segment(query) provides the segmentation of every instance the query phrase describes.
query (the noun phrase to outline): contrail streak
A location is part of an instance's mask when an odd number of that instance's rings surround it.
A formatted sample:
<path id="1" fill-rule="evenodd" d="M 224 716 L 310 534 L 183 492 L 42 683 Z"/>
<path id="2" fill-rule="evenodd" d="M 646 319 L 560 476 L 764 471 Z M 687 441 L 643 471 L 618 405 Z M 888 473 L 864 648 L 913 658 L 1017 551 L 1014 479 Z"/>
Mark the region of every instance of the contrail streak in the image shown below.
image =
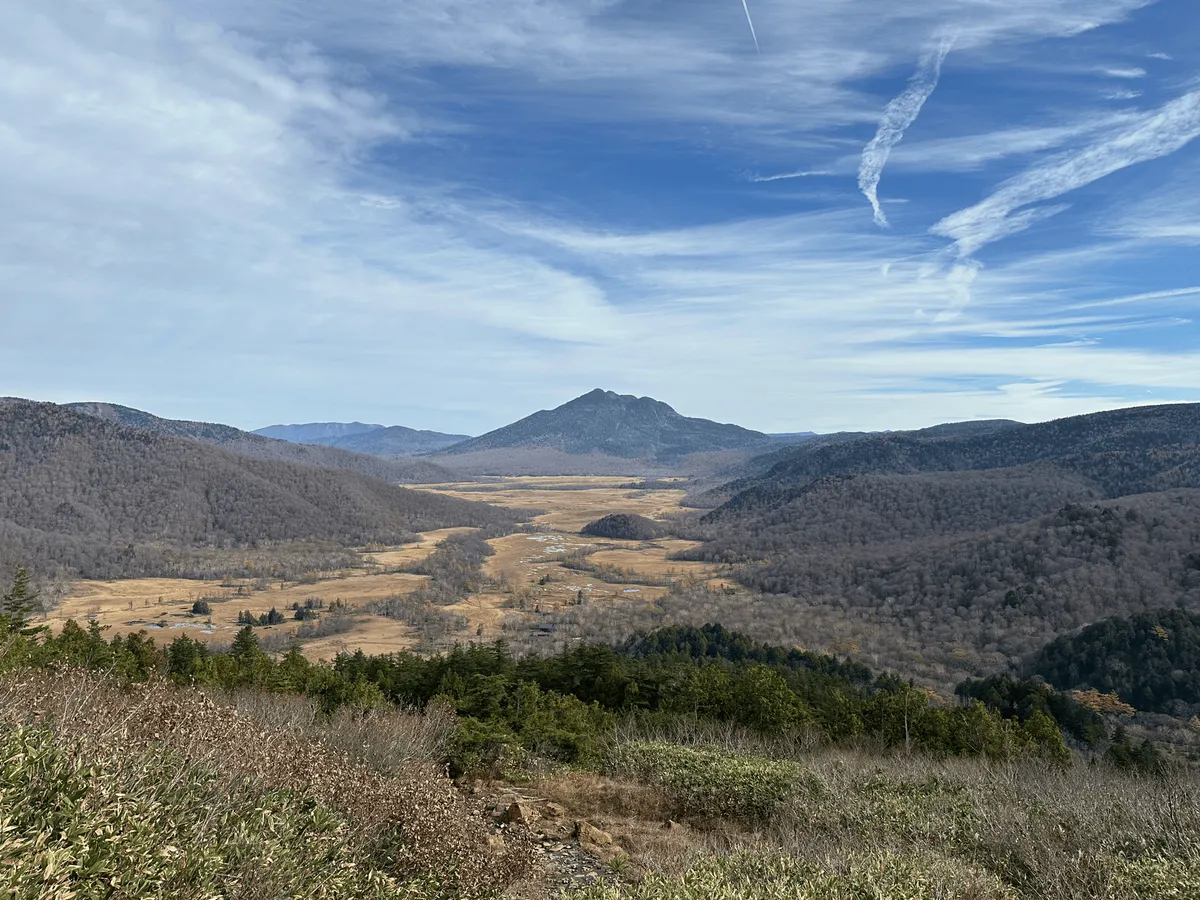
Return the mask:
<path id="1" fill-rule="evenodd" d="M 748 0 L 742 0 L 742 3 L 752 36 L 756 50 L 760 55 L 761 52 L 757 38 L 754 25 L 748 5 Z"/>
<path id="2" fill-rule="evenodd" d="M 888 222 L 878 199 L 878 187 L 882 172 L 892 149 L 903 137 L 905 132 L 915 121 L 924 105 L 937 86 L 943 64 L 954 42 L 948 38 L 942 40 L 936 48 L 923 54 L 906 90 L 887 105 L 875 136 L 863 151 L 858 180 L 859 187 L 873 207 L 875 222 L 882 227 L 888 227 Z"/>
<path id="3" fill-rule="evenodd" d="M 766 176 L 754 175 L 749 177 L 750 181 L 756 183 L 763 183 L 789 179 L 831 175 L 834 173 L 824 170 L 807 170 Z"/>

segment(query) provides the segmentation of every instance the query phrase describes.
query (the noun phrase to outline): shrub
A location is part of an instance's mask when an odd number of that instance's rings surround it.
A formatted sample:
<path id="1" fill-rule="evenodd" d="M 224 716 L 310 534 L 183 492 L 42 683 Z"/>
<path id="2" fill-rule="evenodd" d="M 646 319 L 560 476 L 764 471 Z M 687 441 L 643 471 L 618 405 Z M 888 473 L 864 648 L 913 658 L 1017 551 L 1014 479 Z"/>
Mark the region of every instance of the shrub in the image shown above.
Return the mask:
<path id="1" fill-rule="evenodd" d="M 798 763 L 658 742 L 625 743 L 612 752 L 610 767 L 616 773 L 635 777 L 660 787 L 685 815 L 705 818 L 726 816 L 754 820 L 768 819 L 784 804 L 796 795 L 801 787 L 811 781 Z"/>
<path id="2" fill-rule="evenodd" d="M 465 717 L 460 720 L 456 737 L 452 744 L 450 768 L 453 775 L 468 774 L 498 778 L 511 774 L 526 762 L 526 754 L 517 736 L 506 725 L 496 722 L 485 722 L 472 717 Z"/>
<path id="3" fill-rule="evenodd" d="M 212 611 L 210 602 L 205 600 L 196 600 L 191 607 L 191 614 L 195 616 L 210 616 Z"/>
<path id="4" fill-rule="evenodd" d="M 652 874 L 635 887 L 593 886 L 567 894 L 569 900 L 775 900 L 786 897 L 790 900 L 1014 900 L 1018 895 L 994 878 L 966 864 L 935 858 L 928 859 L 885 852 L 860 855 L 848 867 L 835 870 L 811 861 L 770 854 L 749 853 L 701 859 L 680 875 Z"/>
<path id="5" fill-rule="evenodd" d="M 1121 770 L 1147 775 L 1161 774 L 1165 770 L 1166 763 L 1162 755 L 1152 743 L 1144 740 L 1137 744 L 1130 739 L 1123 727 L 1118 727 L 1114 733 L 1112 741 L 1104 756 L 1106 762 Z"/>
<path id="6" fill-rule="evenodd" d="M 613 716 L 595 703 L 586 703 L 573 696 L 540 690 L 535 683 L 523 681 L 511 687 L 502 676 L 487 676 L 476 674 L 467 679 L 447 678 L 443 680 L 443 696 L 463 717 L 451 762 L 453 771 L 460 773 L 497 774 L 513 771 L 517 765 L 526 762 L 529 753 L 555 762 L 577 765 L 598 765 L 603 759 L 602 741 L 613 725 Z"/>
<path id="7" fill-rule="evenodd" d="M 56 741 L 77 743 L 95 757 L 75 752 L 69 765 L 88 770 L 87 779 L 102 778 L 123 760 L 169 754 L 178 764 L 159 768 L 144 784 L 147 792 L 159 783 L 171 790 L 173 769 L 185 772 L 220 769 L 223 781 L 213 791 L 250 790 L 252 796 L 228 814 L 231 821 L 264 815 L 261 798 L 294 797 L 301 809 L 327 807 L 346 821 L 338 833 L 351 834 L 378 868 L 395 879 L 435 881 L 450 894 L 498 891 L 526 873 L 531 859 L 520 834 L 513 834 L 504 848 L 491 848 L 480 808 L 458 795 L 450 781 L 424 766 L 404 767 L 397 777 L 387 777 L 324 745 L 304 739 L 288 729 L 268 729 L 194 690 L 175 689 L 159 681 L 122 691 L 110 680 L 75 671 L 52 676 L 24 671 L 0 680 L 0 730 L 53 723 Z M 57 780 L 36 805 L 48 815 L 60 815 L 82 802 L 76 787 L 57 788 Z M 258 898 L 285 896 L 360 896 L 354 893 L 323 892 L 314 880 L 312 890 L 271 889 L 234 895 Z M 205 841 L 181 842 L 165 839 L 155 847 L 204 848 Z M 182 891 L 167 896 L 225 896 L 221 892 Z M 116 833 L 112 841 L 121 842 L 133 824 Z M 263 843 L 251 834 L 245 846 L 258 848 Z M 304 843 L 296 832 L 288 832 L 301 852 Z M 210 813 L 204 799 L 196 801 L 203 817 Z M 136 815 L 140 796 L 127 792 Z M 167 802 L 152 793 L 145 803 Z M 254 849 L 265 866 L 272 858 Z M 0 837 L 7 812 L 0 809 Z M 111 896 L 110 892 L 98 890 L 89 896 Z M 327 864 L 343 865 L 334 857 Z M 112 789 L 119 795 L 122 781 Z"/>
<path id="8" fill-rule="evenodd" d="M 279 624 L 285 621 L 285 616 L 273 606 L 268 612 L 256 616 L 252 613 L 244 610 L 239 612 L 237 619 L 237 624 L 247 626 L 269 626 Z"/>
<path id="9" fill-rule="evenodd" d="M 345 819 L 326 806 L 286 790 L 259 791 L 191 764 L 159 745 L 136 753 L 102 751 L 84 744 L 59 740 L 46 728 L 17 727 L 0 729 L 0 894 L 19 900 L 38 900 L 49 897 L 226 897 L 310 896 L 358 898 L 436 898 L 436 891 L 415 881 L 406 884 L 384 871 L 355 841 Z"/>
<path id="10" fill-rule="evenodd" d="M 1116 857 L 1104 862 L 1112 880 L 1108 895 L 1115 900 L 1123 897 L 1146 898 L 1160 898 L 1164 900 L 1200 897 L 1200 860 L 1183 860 L 1157 855 L 1131 860 Z"/>
<path id="11" fill-rule="evenodd" d="M 402 776 L 415 767 L 438 769 L 443 767 L 458 728 L 458 721 L 453 709 L 444 703 L 433 702 L 424 710 L 398 709 L 389 705 L 345 704 L 328 714 L 315 699 L 303 696 L 252 689 L 235 692 L 229 698 L 239 712 L 267 729 L 288 731 L 337 751 L 385 775 Z"/>

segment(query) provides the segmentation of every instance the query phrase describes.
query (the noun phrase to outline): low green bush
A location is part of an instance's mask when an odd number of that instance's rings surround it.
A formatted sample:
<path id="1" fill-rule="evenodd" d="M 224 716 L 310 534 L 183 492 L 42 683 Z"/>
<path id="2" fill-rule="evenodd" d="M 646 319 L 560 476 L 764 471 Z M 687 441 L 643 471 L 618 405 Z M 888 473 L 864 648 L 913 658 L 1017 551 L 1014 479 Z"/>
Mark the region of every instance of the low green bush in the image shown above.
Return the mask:
<path id="1" fill-rule="evenodd" d="M 492 778 L 519 778 L 519 770 L 526 764 L 528 754 L 522 747 L 516 734 L 503 723 L 487 722 L 471 717 L 463 717 L 458 720 L 457 730 L 451 742 L 449 757 L 451 773 L 455 775 L 467 774 Z"/>
<path id="2" fill-rule="evenodd" d="M 1116 900 L 1123 897 L 1142 898 L 1154 898 L 1164 900 L 1190 900 L 1200 896 L 1200 860 L 1181 860 L 1159 855 L 1154 855 L 1132 860 L 1117 858 L 1104 862 L 1112 884 L 1108 896 Z"/>
<path id="3" fill-rule="evenodd" d="M 730 817 L 754 820 L 768 819 L 803 788 L 815 785 L 798 763 L 659 742 L 644 741 L 619 745 L 611 755 L 609 765 L 614 773 L 637 778 L 659 787 L 684 815 L 699 817 Z"/>
<path id="4" fill-rule="evenodd" d="M 707 857 L 698 861 L 680 875 L 652 874 L 635 886 L 594 885 L 564 894 L 562 900 L 995 900 L 1014 900 L 1028 896 L 977 866 L 961 860 L 885 851 L 858 854 L 847 863 L 828 865 L 776 854 L 744 853 L 726 857 Z M 1192 900 L 1200 895 L 1200 863 L 1155 856 L 1133 861 L 1109 857 L 1093 861 L 1101 882 L 1090 896 L 1102 900 Z"/>
<path id="5" fill-rule="evenodd" d="M 283 897 L 431 900 L 439 895 L 431 886 L 399 881 L 376 866 L 353 841 L 355 832 L 339 814 L 307 797 L 287 791 L 256 792 L 248 785 L 187 764 L 179 756 L 159 747 L 135 754 L 91 750 L 87 745 L 62 743 L 48 729 L 20 726 L 0 729 L 0 895 L 18 900 L 43 900 L 50 897 L 99 898 L 122 897 L 272 898 Z"/>
<path id="6" fill-rule="evenodd" d="M 971 836 L 981 826 L 977 810 L 966 790 L 945 778 L 931 777 L 911 781 L 896 777 L 875 774 L 864 779 L 829 786 L 827 795 L 806 806 L 802 813 L 810 827 L 819 828 L 832 835 L 890 843 L 900 841 L 907 845 L 952 845 Z"/>
<path id="7" fill-rule="evenodd" d="M 533 756 L 558 764 L 595 767 L 602 762 L 605 737 L 611 732 L 615 716 L 595 703 L 586 703 L 571 695 L 541 690 L 534 683 L 523 681 L 510 688 L 500 676 L 475 675 L 443 679 L 439 696 L 460 714 L 460 732 L 449 761 L 454 774 L 511 774 Z"/>
<path id="8" fill-rule="evenodd" d="M 967 865 L 938 858 L 924 859 L 883 852 L 864 855 L 846 867 L 835 870 L 814 862 L 779 855 L 750 853 L 702 859 L 680 875 L 653 874 L 634 887 L 592 886 L 566 894 L 567 900 L 783 900 L 975 900 L 1015 900 L 1018 895 L 994 878 Z"/>

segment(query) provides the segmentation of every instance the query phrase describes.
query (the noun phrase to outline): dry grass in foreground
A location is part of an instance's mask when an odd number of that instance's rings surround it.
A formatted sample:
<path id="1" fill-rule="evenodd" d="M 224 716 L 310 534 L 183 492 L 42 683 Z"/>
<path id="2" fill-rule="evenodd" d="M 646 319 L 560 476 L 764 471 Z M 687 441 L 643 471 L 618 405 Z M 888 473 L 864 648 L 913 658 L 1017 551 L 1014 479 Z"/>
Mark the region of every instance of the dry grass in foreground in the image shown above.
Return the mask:
<path id="1" fill-rule="evenodd" d="M 607 774 L 563 773 L 539 781 L 533 789 L 610 832 L 625 858 L 621 866 L 639 875 L 634 885 L 593 888 L 570 895 L 577 900 L 703 900 L 788 898 L 792 900 L 1020 900 L 1053 897 L 1057 900 L 1200 898 L 1200 783 L 1190 774 L 1161 779 L 1135 778 L 1095 766 L 1056 767 L 1030 761 L 999 765 L 973 760 L 942 760 L 825 750 L 794 753 L 786 760 L 731 749 L 641 741 L 617 746 Z"/>
<path id="2" fill-rule="evenodd" d="M 0 865 L 5 895 L 21 898 L 66 897 L 397 897 L 428 898 L 493 894 L 526 874 L 533 856 L 517 833 L 505 845 L 494 845 L 479 809 L 459 795 L 450 782 L 420 760 L 422 742 L 438 741 L 437 728 L 409 742 L 410 760 L 393 755 L 378 741 L 375 749 L 394 763 L 391 776 L 311 738 L 325 728 L 310 723 L 308 736 L 296 721 L 269 727 L 199 693 L 157 683 L 125 690 L 98 676 L 80 672 L 57 674 L 23 671 L 8 674 L 0 683 Z M 343 740 L 370 728 L 370 721 L 345 721 Z"/>

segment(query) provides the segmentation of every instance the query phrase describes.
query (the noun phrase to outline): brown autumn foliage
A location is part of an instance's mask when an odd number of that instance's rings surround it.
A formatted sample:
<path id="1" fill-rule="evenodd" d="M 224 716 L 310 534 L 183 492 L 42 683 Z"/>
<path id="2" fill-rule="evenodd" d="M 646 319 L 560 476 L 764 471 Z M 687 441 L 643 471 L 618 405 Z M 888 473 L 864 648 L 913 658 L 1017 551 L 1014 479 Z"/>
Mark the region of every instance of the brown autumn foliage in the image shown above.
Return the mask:
<path id="1" fill-rule="evenodd" d="M 1075 701 L 1101 714 L 1127 715 L 1131 716 L 1136 713 L 1135 708 L 1121 701 L 1116 694 L 1108 693 L 1102 693 L 1096 690 L 1073 690 L 1068 693 Z"/>

